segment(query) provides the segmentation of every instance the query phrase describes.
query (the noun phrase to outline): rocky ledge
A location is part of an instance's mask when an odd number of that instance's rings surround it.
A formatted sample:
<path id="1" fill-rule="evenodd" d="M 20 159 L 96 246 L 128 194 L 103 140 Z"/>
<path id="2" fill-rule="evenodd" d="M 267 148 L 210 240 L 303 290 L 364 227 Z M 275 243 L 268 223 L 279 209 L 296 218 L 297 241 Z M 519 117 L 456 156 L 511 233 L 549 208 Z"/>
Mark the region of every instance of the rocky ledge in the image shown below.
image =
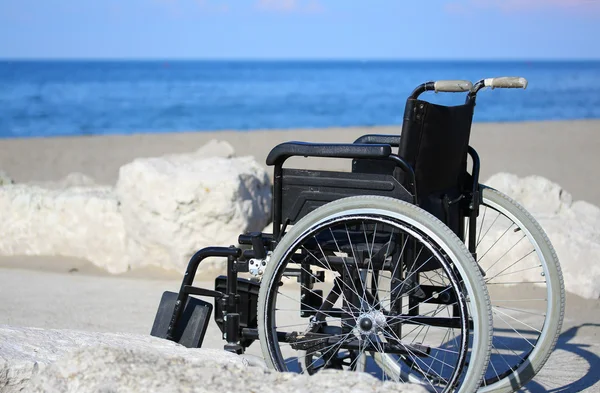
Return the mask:
<path id="1" fill-rule="evenodd" d="M 324 371 L 312 376 L 277 372 L 267 369 L 252 358 L 236 355 L 219 350 L 203 349 L 188 349 L 172 342 L 144 335 L 87 332 L 68 330 L 51 330 L 4 326 L 0 326 L 0 391 L 5 393 L 28 392 L 44 393 L 149 392 L 217 392 L 306 393 L 310 392 L 327 393 L 397 392 L 418 393 L 427 391 L 418 385 L 382 382 L 367 374 L 341 371 Z"/>

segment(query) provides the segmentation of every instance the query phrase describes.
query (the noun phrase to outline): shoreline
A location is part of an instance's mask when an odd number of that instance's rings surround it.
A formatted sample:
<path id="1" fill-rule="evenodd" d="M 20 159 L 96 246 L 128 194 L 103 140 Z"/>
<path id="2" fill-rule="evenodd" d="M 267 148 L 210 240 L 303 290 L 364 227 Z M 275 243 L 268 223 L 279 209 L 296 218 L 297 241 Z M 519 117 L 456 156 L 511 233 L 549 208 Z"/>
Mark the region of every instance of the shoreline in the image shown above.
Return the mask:
<path id="1" fill-rule="evenodd" d="M 316 131 L 339 130 L 347 129 L 351 130 L 358 129 L 401 129 L 402 124 L 378 124 L 376 125 L 360 125 L 338 126 L 310 127 L 289 127 L 267 128 L 237 129 L 187 129 L 167 131 L 165 130 L 159 131 L 145 130 L 141 130 L 130 132 L 111 132 L 100 134 L 63 135 L 59 134 L 43 136 L 0 136 L 0 141 L 11 140 L 61 139 L 81 139 L 103 137 L 121 137 L 147 135 L 162 135 L 185 134 L 208 133 L 218 134 L 219 133 L 241 133 L 239 134 L 258 132 L 288 132 L 292 131 L 297 132 Z M 596 118 L 556 119 L 535 120 L 479 121 L 472 121 L 473 126 L 488 125 L 500 125 L 504 126 L 521 125 L 545 123 L 551 124 L 558 123 L 587 123 L 600 122 L 600 117 Z"/>
<path id="2" fill-rule="evenodd" d="M 325 132 L 329 130 L 337 131 L 335 130 L 378 129 L 401 129 L 402 124 L 380 124 L 376 125 L 361 125 L 339 126 L 311 127 L 289 127 L 267 128 L 237 129 L 187 129 L 167 131 L 162 131 L 140 130 L 132 132 L 111 132 L 103 134 L 56 135 L 40 136 L 0 136 L 0 141 L 21 140 L 56 139 L 81 139 L 111 137 L 121 137 L 151 135 L 160 135 L 164 136 L 178 134 L 202 134 L 237 133 L 241 134 L 259 132 L 307 132 L 316 131 Z M 541 124 L 574 123 L 600 123 L 600 118 L 555 119 L 535 120 L 483 121 L 472 121 L 474 127 L 479 126 L 492 125 L 507 126 Z"/>

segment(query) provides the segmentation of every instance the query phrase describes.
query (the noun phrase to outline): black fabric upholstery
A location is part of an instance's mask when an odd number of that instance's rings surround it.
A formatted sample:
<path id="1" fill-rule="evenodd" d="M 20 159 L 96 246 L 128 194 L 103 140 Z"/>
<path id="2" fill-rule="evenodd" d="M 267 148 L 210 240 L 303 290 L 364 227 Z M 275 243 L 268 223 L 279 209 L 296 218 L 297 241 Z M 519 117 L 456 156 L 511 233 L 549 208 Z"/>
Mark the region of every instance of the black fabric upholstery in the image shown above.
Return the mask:
<path id="1" fill-rule="evenodd" d="M 473 105 L 466 105 L 449 107 L 433 104 L 420 100 L 408 99 L 406 106 L 400 143 L 399 153 L 415 170 L 418 191 L 420 195 L 426 195 L 432 192 L 455 188 L 459 183 L 465 167 L 472 120 Z"/>
<path id="2" fill-rule="evenodd" d="M 392 153 L 391 146 L 386 144 L 342 144 L 295 142 L 293 141 L 280 144 L 273 148 L 267 157 L 266 162 L 267 165 L 275 165 L 283 163 L 288 158 L 294 156 L 317 157 L 348 158 L 383 158 L 387 157 Z"/>
<path id="3" fill-rule="evenodd" d="M 399 153 L 415 170 L 417 189 L 420 201 L 420 206 L 440 219 L 456 232 L 460 230 L 459 218 L 460 200 L 457 200 L 464 191 L 468 177 L 466 171 L 467 153 L 473 114 L 473 105 L 469 104 L 449 107 L 438 105 L 415 99 L 409 99 L 406 105 L 400 142 Z M 403 173 L 398 172 L 398 177 L 405 182 Z"/>

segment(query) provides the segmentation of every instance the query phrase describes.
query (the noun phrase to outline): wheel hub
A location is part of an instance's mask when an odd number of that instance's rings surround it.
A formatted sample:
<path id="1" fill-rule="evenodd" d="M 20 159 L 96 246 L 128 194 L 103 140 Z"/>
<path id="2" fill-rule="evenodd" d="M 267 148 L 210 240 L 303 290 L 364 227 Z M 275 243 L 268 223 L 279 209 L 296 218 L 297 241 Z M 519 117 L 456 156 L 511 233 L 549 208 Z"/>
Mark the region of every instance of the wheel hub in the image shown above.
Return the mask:
<path id="1" fill-rule="evenodd" d="M 385 315 L 379 311 L 370 311 L 370 312 L 362 314 L 357 318 L 356 333 L 357 336 L 367 335 L 375 333 L 383 329 L 387 325 Z"/>
<path id="2" fill-rule="evenodd" d="M 365 331 L 369 331 L 372 329 L 373 325 L 373 321 L 368 317 L 364 317 L 360 320 L 359 325 L 361 330 Z"/>

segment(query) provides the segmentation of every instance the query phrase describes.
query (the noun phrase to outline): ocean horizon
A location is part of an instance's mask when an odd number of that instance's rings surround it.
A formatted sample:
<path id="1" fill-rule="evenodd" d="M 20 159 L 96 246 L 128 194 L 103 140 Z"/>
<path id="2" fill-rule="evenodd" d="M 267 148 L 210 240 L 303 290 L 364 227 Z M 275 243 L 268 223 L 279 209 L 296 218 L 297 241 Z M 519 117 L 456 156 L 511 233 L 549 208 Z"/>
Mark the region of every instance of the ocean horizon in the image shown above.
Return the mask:
<path id="1" fill-rule="evenodd" d="M 530 82 L 527 89 L 487 89 L 479 92 L 474 122 L 503 122 L 600 119 L 600 60 L 282 60 L 59 60 L 0 60 L 0 138 L 122 134 L 160 132 L 315 128 L 392 125 L 401 125 L 406 97 L 421 82 L 444 79 L 467 79 L 473 81 L 496 76 L 523 76 Z M 464 93 L 428 93 L 421 98 L 435 103 L 454 105 L 464 102 Z"/>

